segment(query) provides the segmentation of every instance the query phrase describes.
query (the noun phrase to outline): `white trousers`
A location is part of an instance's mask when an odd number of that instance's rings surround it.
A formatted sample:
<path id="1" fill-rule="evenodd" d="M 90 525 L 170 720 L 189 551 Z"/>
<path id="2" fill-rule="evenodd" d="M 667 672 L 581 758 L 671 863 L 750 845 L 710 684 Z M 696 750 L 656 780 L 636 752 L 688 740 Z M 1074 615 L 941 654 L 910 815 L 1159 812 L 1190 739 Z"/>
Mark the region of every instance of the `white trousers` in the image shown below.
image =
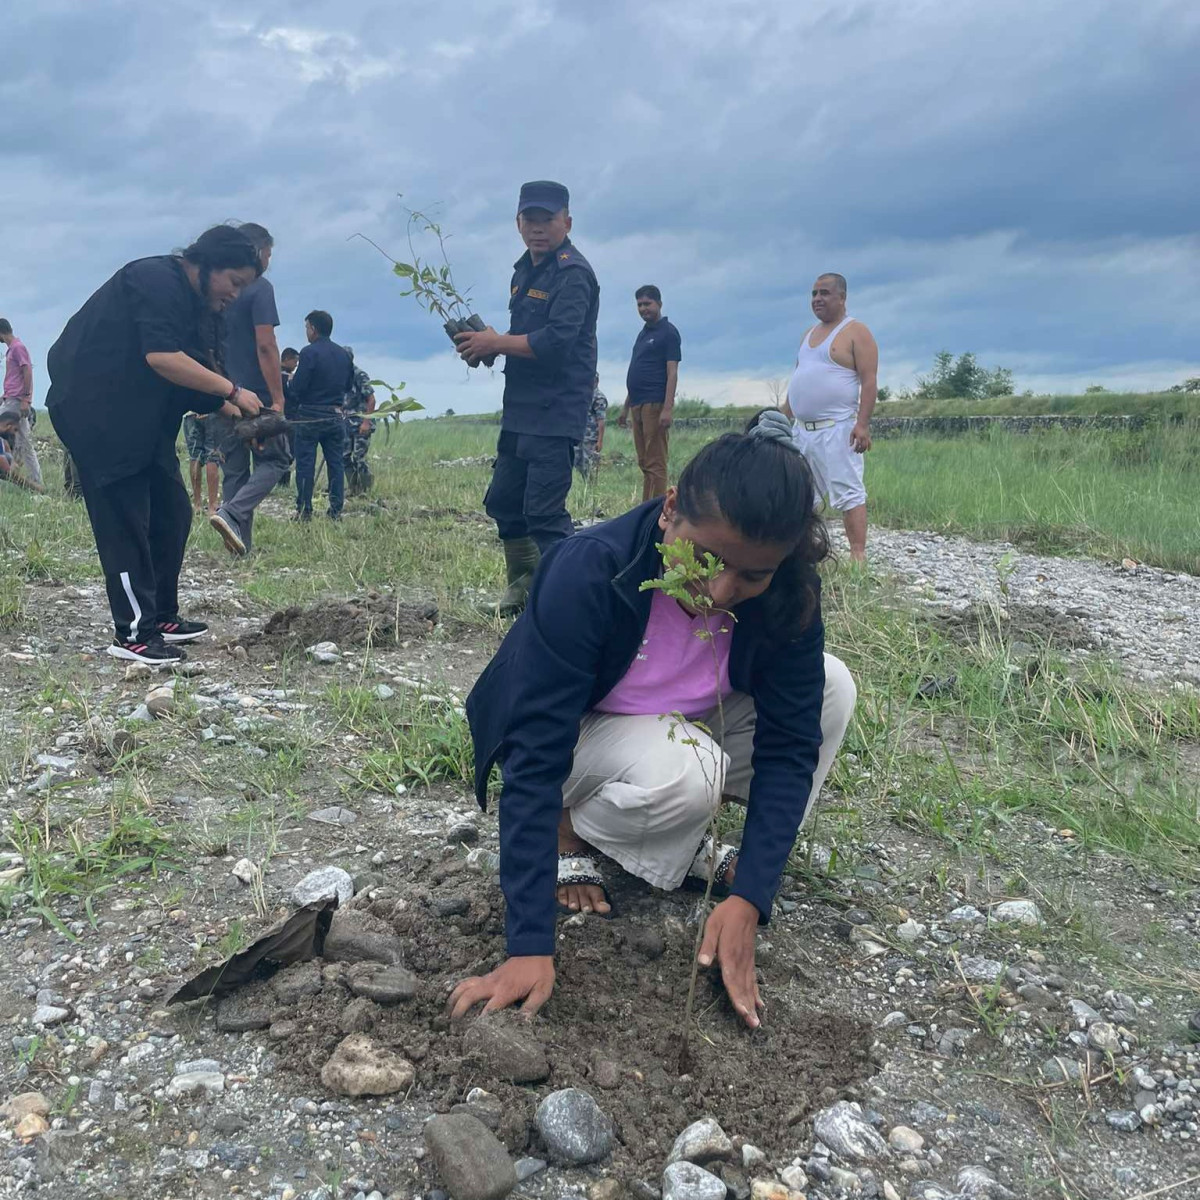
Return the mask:
<path id="1" fill-rule="evenodd" d="M 823 429 L 808 432 L 799 421 L 793 426 L 793 441 L 806 459 L 813 473 L 818 496 L 827 496 L 831 507 L 840 513 L 864 505 L 867 499 L 864 482 L 864 455 L 856 452 L 850 444 L 850 434 L 857 418 L 852 417 Z"/>
<path id="2" fill-rule="evenodd" d="M 575 833 L 635 876 L 667 891 L 680 886 L 698 850 L 720 795 L 746 800 L 749 795 L 756 710 L 751 696 L 735 691 L 724 702 L 725 730 L 719 729 L 716 709 L 702 718 L 714 737 L 690 723 L 674 726 L 670 718 L 590 712 L 582 721 L 571 774 L 562 791 Z M 805 816 L 810 813 L 846 732 L 856 701 L 856 688 L 848 669 L 838 658 L 825 653 L 825 687 L 821 723 L 823 737 Z"/>

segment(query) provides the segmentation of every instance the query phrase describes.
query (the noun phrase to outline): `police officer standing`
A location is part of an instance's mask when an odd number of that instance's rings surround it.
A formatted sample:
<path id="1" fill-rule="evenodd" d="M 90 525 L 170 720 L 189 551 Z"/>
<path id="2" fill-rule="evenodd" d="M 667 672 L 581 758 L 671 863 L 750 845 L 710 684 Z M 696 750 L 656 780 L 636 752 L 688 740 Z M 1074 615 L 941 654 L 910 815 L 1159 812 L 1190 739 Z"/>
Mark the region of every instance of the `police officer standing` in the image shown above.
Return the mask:
<path id="1" fill-rule="evenodd" d="M 541 554 L 573 531 L 565 503 L 570 487 L 575 445 L 583 439 L 596 376 L 599 286 L 591 266 L 570 241 L 569 193 L 564 185 L 549 181 L 534 181 L 521 186 L 516 223 L 527 250 L 516 263 L 510 290 L 509 333 L 501 334 L 492 328 L 456 336 L 459 353 L 468 364 L 491 363 L 502 354 L 506 357 L 502 421 L 495 466 L 484 506 L 495 521 L 505 554 L 508 584 L 497 607 L 500 616 L 514 616 L 522 610 Z"/>

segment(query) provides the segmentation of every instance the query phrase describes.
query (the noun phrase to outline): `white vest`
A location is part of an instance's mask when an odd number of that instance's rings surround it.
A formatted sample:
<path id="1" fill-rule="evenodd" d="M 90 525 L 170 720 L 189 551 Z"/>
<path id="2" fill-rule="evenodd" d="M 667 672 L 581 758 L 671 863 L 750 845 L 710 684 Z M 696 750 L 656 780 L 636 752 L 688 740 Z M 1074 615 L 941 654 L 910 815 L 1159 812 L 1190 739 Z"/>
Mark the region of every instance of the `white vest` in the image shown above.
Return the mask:
<path id="1" fill-rule="evenodd" d="M 797 421 L 846 420 L 857 416 L 859 397 L 859 381 L 856 372 L 833 361 L 830 355 L 830 349 L 839 332 L 855 318 L 846 316 L 816 348 L 810 345 L 811 336 L 817 326 L 805 336 L 798 351 L 796 365 L 788 385 L 788 402 Z"/>

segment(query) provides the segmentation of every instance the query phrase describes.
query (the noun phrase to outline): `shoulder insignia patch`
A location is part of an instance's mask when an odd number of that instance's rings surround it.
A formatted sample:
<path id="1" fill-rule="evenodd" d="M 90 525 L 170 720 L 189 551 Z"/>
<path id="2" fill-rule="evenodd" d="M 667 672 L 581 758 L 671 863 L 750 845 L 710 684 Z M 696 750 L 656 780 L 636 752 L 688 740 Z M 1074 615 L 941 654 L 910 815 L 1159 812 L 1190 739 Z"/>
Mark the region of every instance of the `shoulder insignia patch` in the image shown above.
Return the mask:
<path id="1" fill-rule="evenodd" d="M 571 256 L 569 252 L 564 251 L 558 255 L 560 261 L 569 261 Z"/>

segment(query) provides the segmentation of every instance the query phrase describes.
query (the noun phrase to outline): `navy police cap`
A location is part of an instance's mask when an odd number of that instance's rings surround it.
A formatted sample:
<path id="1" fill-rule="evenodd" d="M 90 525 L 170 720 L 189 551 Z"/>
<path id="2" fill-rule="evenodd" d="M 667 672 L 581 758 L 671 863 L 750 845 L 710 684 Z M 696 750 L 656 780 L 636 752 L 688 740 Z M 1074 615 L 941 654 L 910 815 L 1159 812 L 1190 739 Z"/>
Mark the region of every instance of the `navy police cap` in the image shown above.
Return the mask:
<path id="1" fill-rule="evenodd" d="M 519 214 L 533 208 L 543 209 L 552 213 L 556 213 L 569 207 L 569 192 L 565 186 L 554 181 L 541 180 L 524 183 L 520 190 L 517 213 Z"/>

